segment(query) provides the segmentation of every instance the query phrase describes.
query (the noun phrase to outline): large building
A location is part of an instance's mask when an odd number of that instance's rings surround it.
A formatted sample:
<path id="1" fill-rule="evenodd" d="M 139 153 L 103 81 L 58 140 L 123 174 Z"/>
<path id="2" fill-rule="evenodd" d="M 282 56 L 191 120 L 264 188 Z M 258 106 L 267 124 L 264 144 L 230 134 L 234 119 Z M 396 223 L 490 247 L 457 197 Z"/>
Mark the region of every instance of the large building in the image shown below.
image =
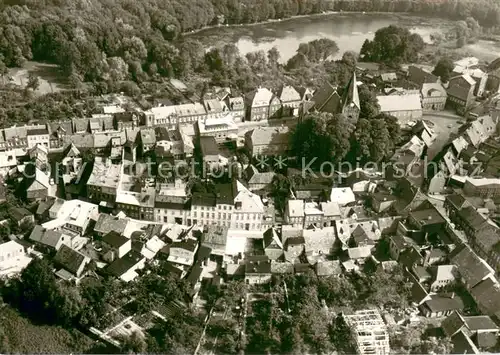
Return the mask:
<path id="1" fill-rule="evenodd" d="M 417 120 L 422 118 L 422 106 L 420 94 L 403 94 L 401 95 L 377 96 L 377 99 L 380 106 L 380 112 L 388 114 L 397 118 L 401 125 L 413 120 Z"/>
<path id="2" fill-rule="evenodd" d="M 281 103 L 278 97 L 275 96 L 269 89 L 260 87 L 259 88 L 250 93 L 247 97 L 247 112 L 246 119 L 252 121 L 260 121 L 279 116 L 281 111 Z"/>
<path id="3" fill-rule="evenodd" d="M 245 145 L 249 153 L 253 156 L 260 156 L 264 155 L 269 156 L 276 156 L 285 154 L 289 146 L 289 131 L 288 127 L 260 127 L 245 133 Z"/>
<path id="4" fill-rule="evenodd" d="M 201 137 L 205 137 L 210 136 L 214 137 L 217 143 L 223 143 L 229 139 L 237 137 L 238 130 L 238 126 L 234 122 L 231 114 L 227 114 L 226 116 L 217 118 L 205 119 L 200 119 L 197 126 L 199 135 Z"/>
<path id="5" fill-rule="evenodd" d="M 87 182 L 87 187 L 88 197 L 93 201 L 114 203 L 116 200 L 117 192 L 122 174 L 122 165 L 112 163 L 110 159 L 96 157 L 94 163 L 92 172 Z"/>
<path id="6" fill-rule="evenodd" d="M 358 353 L 362 355 L 366 354 L 381 355 L 390 354 L 389 337 L 386 326 L 378 310 L 361 310 L 351 315 L 344 315 L 346 322 L 351 329 Z"/>
<path id="7" fill-rule="evenodd" d="M 474 98 L 474 92 L 476 84 L 475 80 L 468 74 L 457 76 L 450 79 L 448 86 L 447 92 L 448 96 L 448 104 L 454 108 L 455 108 L 458 113 L 463 114 L 470 106 L 473 102 Z"/>
<path id="8" fill-rule="evenodd" d="M 422 85 L 421 91 L 422 103 L 423 110 L 444 110 L 447 98 L 447 93 L 441 84 L 437 83 L 426 83 Z"/>
<path id="9" fill-rule="evenodd" d="M 264 221 L 265 206 L 259 196 L 251 192 L 246 188 L 240 182 L 236 180 L 232 183 L 216 185 L 216 191 L 214 194 L 208 193 L 195 193 L 192 198 L 191 205 L 191 218 L 187 222 L 188 225 L 219 225 L 233 230 L 262 231 L 265 227 L 263 223 Z"/>

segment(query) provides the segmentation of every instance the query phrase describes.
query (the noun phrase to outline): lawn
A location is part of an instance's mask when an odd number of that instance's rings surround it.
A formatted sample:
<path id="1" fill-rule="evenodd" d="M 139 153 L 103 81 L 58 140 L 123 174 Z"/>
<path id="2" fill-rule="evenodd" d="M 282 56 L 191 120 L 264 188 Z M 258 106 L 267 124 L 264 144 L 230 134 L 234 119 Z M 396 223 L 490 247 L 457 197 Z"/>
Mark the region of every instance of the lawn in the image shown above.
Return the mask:
<path id="1" fill-rule="evenodd" d="M 59 327 L 43 325 L 35 325 L 29 320 L 23 317 L 10 307 L 6 306 L 0 310 L 0 353 L 81 353 L 88 352 L 94 345 L 94 341 L 82 333 L 76 330 L 69 331 L 63 328 Z"/>

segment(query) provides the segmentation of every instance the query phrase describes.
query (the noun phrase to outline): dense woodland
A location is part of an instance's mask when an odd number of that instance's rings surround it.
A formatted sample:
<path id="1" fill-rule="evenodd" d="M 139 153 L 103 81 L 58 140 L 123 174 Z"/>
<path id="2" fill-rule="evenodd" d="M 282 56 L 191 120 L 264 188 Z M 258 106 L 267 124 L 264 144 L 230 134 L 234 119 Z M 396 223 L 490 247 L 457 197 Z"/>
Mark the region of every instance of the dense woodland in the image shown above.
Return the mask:
<path id="1" fill-rule="evenodd" d="M 155 75 L 182 77 L 198 69 L 203 63 L 203 47 L 199 42 L 183 37 L 182 33 L 220 23 L 252 23 L 265 20 L 317 13 L 325 11 L 370 11 L 409 12 L 464 20 L 469 17 L 478 21 L 482 26 L 491 27 L 500 25 L 500 4 L 492 0 L 464 0 L 430 1 L 424 0 L 372 1 L 280 0 L 263 1 L 251 0 L 195 0 L 187 2 L 178 0 L 162 1 L 149 0 L 141 1 L 82 0 L 78 1 L 50 0 L 44 1 L 34 0 L 18 1 L 2 1 L 0 19 L 0 70 L 5 71 L 5 67 L 21 66 L 25 60 L 37 60 L 58 64 L 75 87 L 82 81 L 102 81 L 131 79 L 139 83 Z"/>

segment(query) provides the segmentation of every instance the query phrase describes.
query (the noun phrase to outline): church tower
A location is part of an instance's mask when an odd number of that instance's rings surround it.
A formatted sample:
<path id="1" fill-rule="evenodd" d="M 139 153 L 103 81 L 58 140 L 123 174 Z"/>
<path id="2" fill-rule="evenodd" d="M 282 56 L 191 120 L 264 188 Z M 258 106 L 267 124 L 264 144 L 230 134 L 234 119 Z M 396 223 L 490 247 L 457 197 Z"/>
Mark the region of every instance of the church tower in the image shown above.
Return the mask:
<path id="1" fill-rule="evenodd" d="M 360 112 L 360 104 L 358 91 L 357 84 L 356 73 L 354 72 L 344 92 L 342 101 L 343 103 L 342 112 L 349 121 L 355 124 L 358 120 Z"/>

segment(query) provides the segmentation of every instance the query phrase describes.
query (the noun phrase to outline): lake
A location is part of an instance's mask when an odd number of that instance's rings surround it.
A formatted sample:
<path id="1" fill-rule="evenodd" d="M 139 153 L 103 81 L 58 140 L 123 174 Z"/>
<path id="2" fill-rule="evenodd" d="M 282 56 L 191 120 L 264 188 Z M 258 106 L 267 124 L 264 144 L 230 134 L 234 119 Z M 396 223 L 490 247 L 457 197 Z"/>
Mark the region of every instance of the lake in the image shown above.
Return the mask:
<path id="1" fill-rule="evenodd" d="M 376 13 L 333 13 L 301 17 L 280 21 L 275 21 L 252 25 L 224 26 L 207 29 L 188 35 L 210 46 L 220 43 L 235 43 L 242 54 L 259 50 L 269 51 L 274 45 L 279 49 L 281 56 L 281 61 L 285 62 L 295 54 L 300 43 L 308 42 L 315 39 L 325 37 L 336 41 L 340 49 L 338 56 L 349 50 L 359 52 L 363 43 L 367 39 L 372 39 L 377 29 L 394 24 L 406 27 L 412 31 L 421 35 L 425 41 L 430 42 L 430 33 L 441 32 L 446 26 L 451 26 L 451 22 L 440 19 L 425 19 L 403 15 Z"/>

